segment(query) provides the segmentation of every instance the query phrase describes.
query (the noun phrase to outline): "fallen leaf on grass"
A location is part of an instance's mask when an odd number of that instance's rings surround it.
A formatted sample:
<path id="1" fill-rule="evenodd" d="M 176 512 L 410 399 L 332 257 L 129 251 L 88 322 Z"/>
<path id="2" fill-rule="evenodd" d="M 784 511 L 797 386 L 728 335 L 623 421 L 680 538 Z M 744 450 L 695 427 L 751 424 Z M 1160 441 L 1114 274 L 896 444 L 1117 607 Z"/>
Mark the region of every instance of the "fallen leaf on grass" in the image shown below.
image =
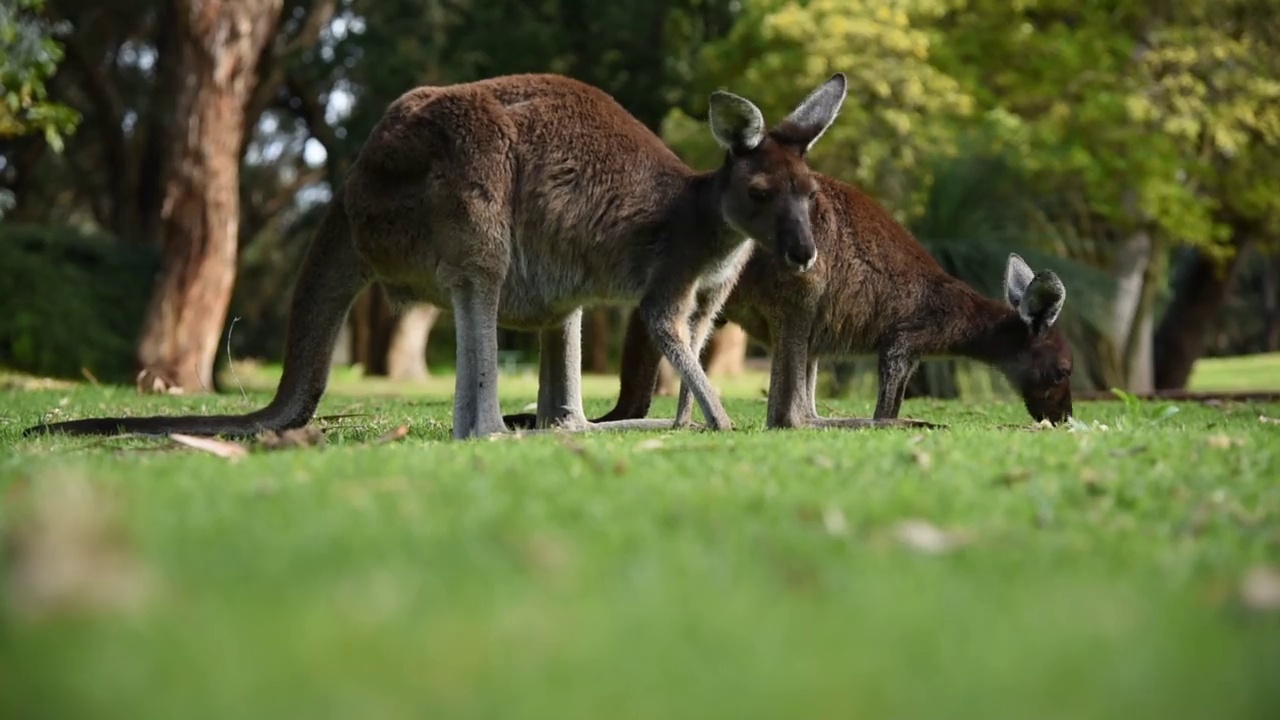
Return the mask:
<path id="1" fill-rule="evenodd" d="M 156 578 L 135 552 L 110 500 L 82 477 L 44 477 L 28 486 L 4 533 L 3 544 L 7 561 L 0 569 L 8 569 L 6 586 L 14 613 L 25 620 L 36 620 L 59 614 L 137 611 L 151 599 L 156 588 Z"/>
<path id="2" fill-rule="evenodd" d="M 270 431 L 260 434 L 257 439 L 258 446 L 265 450 L 278 450 L 303 447 L 316 447 L 325 445 L 325 437 L 323 431 L 313 425 L 308 427 L 290 429 L 282 431 Z"/>
<path id="3" fill-rule="evenodd" d="M 1017 484 L 1028 481 L 1031 477 L 1031 472 L 1022 468 L 1017 468 L 1004 473 L 997 478 L 996 484 L 1011 487 Z"/>
<path id="4" fill-rule="evenodd" d="M 1261 415 L 1257 418 L 1259 422 L 1265 424 L 1275 424 L 1280 425 L 1280 418 L 1275 418 L 1269 417 L 1265 415 Z"/>
<path id="5" fill-rule="evenodd" d="M 954 550 L 971 542 L 966 533 L 943 530 L 924 520 L 914 519 L 900 522 L 895 527 L 893 533 L 897 540 L 912 549 L 929 554 L 940 554 Z"/>
<path id="6" fill-rule="evenodd" d="M 846 517 L 842 510 L 838 507 L 833 506 L 829 506 L 824 510 L 822 518 L 824 527 L 827 532 L 834 536 L 843 536 L 847 534 L 848 530 L 848 525 Z"/>
<path id="7" fill-rule="evenodd" d="M 1245 605 L 1251 609 L 1265 611 L 1275 611 L 1280 610 L 1280 569 L 1264 566 L 1259 566 L 1251 569 L 1242 580 L 1240 590 L 1241 598 Z"/>
<path id="8" fill-rule="evenodd" d="M 912 453 L 913 458 L 917 465 L 923 470 L 929 470 L 932 466 L 932 458 L 928 453 L 922 450 L 914 450 Z"/>
<path id="9" fill-rule="evenodd" d="M 385 444 L 401 440 L 407 437 L 409 429 L 408 425 L 401 425 L 379 437 L 374 444 Z"/>
<path id="10" fill-rule="evenodd" d="M 635 450 L 642 451 L 648 451 L 660 449 L 665 445 L 664 441 L 659 438 L 650 438 L 636 444 Z"/>
<path id="11" fill-rule="evenodd" d="M 1233 438 L 1223 434 L 1217 434 L 1206 438 L 1206 444 L 1210 447 L 1216 449 L 1228 449 L 1234 446 L 1239 447 L 1246 445 L 1244 439 Z"/>
<path id="12" fill-rule="evenodd" d="M 172 433 L 168 437 L 177 443 L 233 461 L 238 460 L 249 453 L 242 445 L 212 438 L 199 437 L 176 433 Z"/>
<path id="13" fill-rule="evenodd" d="M 824 455 L 815 455 L 812 459 L 814 465 L 825 470 L 830 470 L 834 469 L 835 465 L 834 461 L 831 458 Z"/>
<path id="14" fill-rule="evenodd" d="M 1081 482 L 1085 487 L 1087 493 L 1091 495 L 1100 495 L 1105 493 L 1105 488 L 1101 482 L 1102 478 L 1099 472 L 1091 468 L 1083 468 L 1080 472 L 1080 478 Z"/>

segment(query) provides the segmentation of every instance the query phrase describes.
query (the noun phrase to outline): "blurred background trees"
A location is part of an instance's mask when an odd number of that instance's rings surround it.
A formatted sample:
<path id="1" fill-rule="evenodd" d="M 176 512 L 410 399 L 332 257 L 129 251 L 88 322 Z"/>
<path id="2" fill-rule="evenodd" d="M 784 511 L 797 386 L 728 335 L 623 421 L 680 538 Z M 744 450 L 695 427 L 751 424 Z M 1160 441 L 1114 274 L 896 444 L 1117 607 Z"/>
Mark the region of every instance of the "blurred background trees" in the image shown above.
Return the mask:
<path id="1" fill-rule="evenodd" d="M 839 69 L 850 76 L 850 102 L 813 157 L 815 167 L 865 188 L 906 224 L 950 271 L 994 296 L 1009 251 L 1064 274 L 1070 291 L 1064 322 L 1076 343 L 1082 387 L 1181 388 L 1201 354 L 1275 351 L 1280 340 L 1278 247 L 1280 210 L 1280 0 L 1196 0 L 1174 3 L 1104 0 L 615 0 L 114 0 L 0 0 L 0 76 L 4 80 L 0 156 L 0 364 L 41 372 L 131 381 L 140 369 L 147 388 L 212 388 L 223 342 L 237 356 L 277 360 L 293 270 L 324 204 L 388 102 L 414 85 L 463 81 L 505 73 L 552 70 L 605 88 L 696 168 L 711 168 L 719 159 L 704 122 L 707 92 L 723 86 L 753 98 L 774 118 L 821 78 Z M 425 305 L 393 313 L 376 287 L 358 300 L 335 363 L 358 363 L 364 372 L 414 378 L 453 362 L 450 314 Z M 600 308 L 585 323 L 587 371 L 614 369 L 626 312 Z M 929 363 L 913 391 L 952 396 L 966 387 L 964 362 Z M 743 340 L 731 327 L 718 336 L 707 362 L 730 373 L 741 367 Z M 533 336 L 505 332 L 501 341 L 516 361 L 537 356 Z M 837 385 L 859 375 L 858 362 L 838 366 Z"/>

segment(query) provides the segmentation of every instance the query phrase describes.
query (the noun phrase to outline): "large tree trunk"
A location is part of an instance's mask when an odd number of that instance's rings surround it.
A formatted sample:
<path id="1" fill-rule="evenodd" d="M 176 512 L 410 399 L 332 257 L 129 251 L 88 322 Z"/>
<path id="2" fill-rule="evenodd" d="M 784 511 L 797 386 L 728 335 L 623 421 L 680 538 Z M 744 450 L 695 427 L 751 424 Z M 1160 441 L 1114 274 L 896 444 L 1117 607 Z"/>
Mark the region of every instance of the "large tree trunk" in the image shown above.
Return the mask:
<path id="1" fill-rule="evenodd" d="M 1228 293 L 1246 248 L 1238 241 L 1235 254 L 1224 265 L 1198 251 L 1191 256 L 1176 281 L 1175 294 L 1166 311 L 1155 337 L 1155 388 L 1162 390 L 1185 388 L 1195 362 L 1204 354 L 1206 343 Z"/>
<path id="2" fill-rule="evenodd" d="M 426 352 L 431 330 L 440 314 L 440 310 L 437 306 L 429 304 L 418 304 L 411 307 L 398 318 L 390 345 L 387 361 L 389 378 L 415 380 L 426 378 L 429 374 L 426 358 Z"/>
<path id="3" fill-rule="evenodd" d="M 213 366 L 235 276 L 239 215 L 239 161 L 245 128 L 244 107 L 255 86 L 254 68 L 266 42 L 273 36 L 283 0 L 184 0 L 178 4 L 174 27 L 178 49 L 178 85 L 159 234 L 164 260 L 147 313 L 137 358 L 144 371 L 167 385 L 187 391 L 213 388 Z"/>
<path id="4" fill-rule="evenodd" d="M 1111 332 L 1113 345 L 1119 355 L 1117 359 L 1125 380 L 1125 389 L 1134 392 L 1149 392 L 1153 389 L 1151 336 L 1152 330 L 1151 306 L 1154 299 L 1154 284 L 1150 283 L 1152 275 L 1153 245 L 1151 236 L 1145 232 L 1137 232 L 1124 241 L 1118 251 L 1115 262 L 1115 273 L 1117 284 Z"/>

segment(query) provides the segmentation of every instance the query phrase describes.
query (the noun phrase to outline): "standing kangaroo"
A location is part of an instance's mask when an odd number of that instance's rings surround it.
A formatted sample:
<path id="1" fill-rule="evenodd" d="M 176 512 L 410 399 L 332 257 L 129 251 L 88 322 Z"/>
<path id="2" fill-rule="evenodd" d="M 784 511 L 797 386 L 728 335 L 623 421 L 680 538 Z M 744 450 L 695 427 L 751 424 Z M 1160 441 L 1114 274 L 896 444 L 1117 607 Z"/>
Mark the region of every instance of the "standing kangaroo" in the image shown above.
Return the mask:
<path id="1" fill-rule="evenodd" d="M 714 316 L 747 259 L 753 239 L 794 273 L 808 270 L 817 258 L 808 216 L 817 186 L 804 156 L 834 120 L 846 94 L 846 77 L 837 73 L 809 94 L 782 122 L 767 132 L 761 110 L 744 98 L 719 90 L 710 96 L 710 130 L 727 152 L 723 165 L 714 172 L 694 173 L 657 137 L 603 91 L 565 77 L 533 73 L 409 91 L 392 103 L 373 131 L 333 199 L 303 263 L 293 297 L 280 384 L 270 405 L 245 415 L 87 419 L 30 427 L 25 433 L 113 434 L 119 432 L 242 435 L 306 425 L 325 390 L 332 347 L 353 299 L 371 282 L 380 281 L 395 302 L 424 301 L 452 308 L 457 332 L 457 375 L 453 413 L 455 439 L 506 431 L 497 398 L 497 326 L 539 331 L 541 351 L 537 424 L 586 428 L 580 393 L 581 307 L 598 303 L 634 303 L 657 351 L 668 358 L 699 403 L 709 426 L 730 429 L 731 423 L 697 359 Z M 694 319 L 699 295 L 709 303 Z"/>
<path id="2" fill-rule="evenodd" d="M 1033 419 L 1060 423 L 1071 415 L 1072 350 L 1055 325 L 1065 299 L 1065 288 L 1053 271 L 1034 272 L 1016 253 L 1009 256 L 1004 278 L 1005 304 L 987 298 L 947 273 L 919 243 L 878 204 L 859 190 L 828 177 L 816 176 L 819 192 L 811 213 L 818 258 L 811 272 L 800 275 L 788 272 L 768 254 L 754 252 L 723 307 L 724 318 L 740 324 L 750 335 L 773 349 L 766 427 L 860 427 L 911 423 L 897 420 L 907 382 L 922 356 L 957 355 L 976 359 L 998 368 L 1021 394 Z M 879 389 L 874 418 L 819 418 L 816 408 L 817 359 L 869 353 L 878 354 Z M 624 342 L 619 403 L 600 422 L 646 417 L 654 394 L 660 357 L 640 331 L 634 313 Z M 691 410 L 683 383 L 675 424 L 688 424 Z M 516 427 L 530 424 L 528 416 L 509 415 L 507 421 Z"/>

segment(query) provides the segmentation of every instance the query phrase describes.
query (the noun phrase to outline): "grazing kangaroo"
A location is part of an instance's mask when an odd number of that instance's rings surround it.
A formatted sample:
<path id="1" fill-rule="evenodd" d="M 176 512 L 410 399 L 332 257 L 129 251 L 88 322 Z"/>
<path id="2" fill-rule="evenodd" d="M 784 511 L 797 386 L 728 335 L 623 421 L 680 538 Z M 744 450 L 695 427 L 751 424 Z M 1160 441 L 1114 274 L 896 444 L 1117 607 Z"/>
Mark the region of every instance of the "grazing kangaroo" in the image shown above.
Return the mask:
<path id="1" fill-rule="evenodd" d="M 812 271 L 799 276 L 788 272 L 770 255 L 754 252 L 723 307 L 724 318 L 742 325 L 749 335 L 773 349 L 766 421 L 769 428 L 818 427 L 861 427 L 909 423 L 897 421 L 907 381 L 924 355 L 957 355 L 977 359 L 998 368 L 1020 393 L 1028 411 L 1035 420 L 1064 421 L 1072 413 L 1070 380 L 1073 364 L 1072 350 L 1055 325 L 1065 299 L 1065 287 L 1051 270 L 1034 272 L 1019 255 L 1010 254 L 1004 276 L 1005 304 L 987 298 L 947 273 L 921 245 L 877 203 L 859 190 L 828 177 L 817 175 L 819 192 L 811 213 L 818 258 Z M 816 408 L 817 359 L 868 353 L 878 354 L 879 390 L 874 418 L 819 418 Z M 599 422 L 645 417 L 650 409 L 661 358 L 641 332 L 633 313 L 624 342 L 619 401 Z M 688 424 L 691 411 L 683 384 L 675 424 Z M 505 419 L 515 428 L 530 424 L 529 416 L 511 415 Z"/>
<path id="2" fill-rule="evenodd" d="M 836 117 L 846 95 L 846 76 L 837 73 L 814 90 L 777 126 L 767 131 L 761 111 L 746 99 L 719 90 L 710 96 L 710 126 L 727 155 L 719 170 L 699 174 L 688 168 L 661 140 L 600 89 L 558 75 L 529 74 L 409 91 L 392 103 L 374 129 L 332 201 L 302 265 L 293 297 L 281 381 L 268 406 L 244 415 L 88 419 L 30 427 L 27 432 L 243 435 L 302 426 L 310 420 L 326 387 L 330 354 L 351 302 L 371 281 L 381 282 L 394 302 L 425 301 L 452 308 L 457 330 L 457 375 L 453 414 L 455 439 L 506 431 L 497 396 L 497 326 L 537 330 L 542 344 L 537 424 L 586 428 L 580 393 L 581 307 L 598 303 L 634 303 L 656 349 L 675 367 L 713 429 L 729 429 L 732 425 L 697 359 L 714 317 L 750 253 L 752 238 L 793 273 L 808 270 L 817 258 L 808 216 L 817 186 L 804 157 Z M 696 298 L 711 298 L 700 311 Z"/>

